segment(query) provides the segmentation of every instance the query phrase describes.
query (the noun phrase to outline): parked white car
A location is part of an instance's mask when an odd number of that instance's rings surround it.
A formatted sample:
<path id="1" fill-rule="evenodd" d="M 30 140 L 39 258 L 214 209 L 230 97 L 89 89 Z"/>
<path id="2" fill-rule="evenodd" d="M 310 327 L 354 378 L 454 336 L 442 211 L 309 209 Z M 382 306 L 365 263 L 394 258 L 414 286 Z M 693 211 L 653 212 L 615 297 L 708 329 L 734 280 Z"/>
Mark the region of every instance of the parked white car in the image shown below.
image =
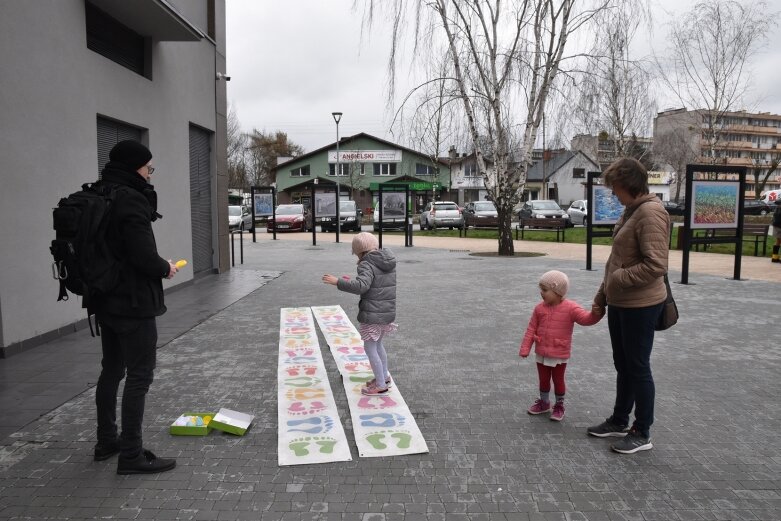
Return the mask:
<path id="1" fill-rule="evenodd" d="M 457 228 L 462 228 L 464 222 L 461 208 L 455 202 L 447 201 L 435 201 L 427 203 L 423 211 L 420 216 L 420 230 L 447 227 L 450 229 Z"/>
<path id="2" fill-rule="evenodd" d="M 572 224 L 577 224 L 586 225 L 588 212 L 587 207 L 587 200 L 576 200 L 571 203 L 570 207 L 566 210 Z"/>
<path id="3" fill-rule="evenodd" d="M 245 206 L 231 205 L 228 208 L 229 230 L 250 231 L 253 229 L 252 216 L 248 209 Z"/>

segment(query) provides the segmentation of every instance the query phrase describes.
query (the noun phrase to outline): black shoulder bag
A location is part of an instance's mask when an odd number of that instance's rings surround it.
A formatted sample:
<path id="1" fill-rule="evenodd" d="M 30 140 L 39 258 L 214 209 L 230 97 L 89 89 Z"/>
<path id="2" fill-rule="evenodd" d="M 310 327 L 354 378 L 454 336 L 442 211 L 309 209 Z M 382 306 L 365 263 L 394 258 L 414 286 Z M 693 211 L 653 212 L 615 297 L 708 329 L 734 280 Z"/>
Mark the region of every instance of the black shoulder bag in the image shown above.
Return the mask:
<path id="1" fill-rule="evenodd" d="M 678 309 L 673 297 L 669 281 L 667 274 L 665 274 L 664 279 L 667 295 L 664 305 L 655 325 L 655 331 L 663 331 L 668 329 L 677 323 L 679 316 Z"/>

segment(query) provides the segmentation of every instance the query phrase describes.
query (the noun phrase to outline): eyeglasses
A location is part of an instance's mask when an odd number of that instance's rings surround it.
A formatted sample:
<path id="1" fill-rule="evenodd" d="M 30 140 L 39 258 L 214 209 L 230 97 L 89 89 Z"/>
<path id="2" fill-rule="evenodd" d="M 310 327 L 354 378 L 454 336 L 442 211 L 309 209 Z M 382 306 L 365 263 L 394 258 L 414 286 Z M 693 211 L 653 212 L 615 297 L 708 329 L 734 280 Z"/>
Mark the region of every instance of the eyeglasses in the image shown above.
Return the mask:
<path id="1" fill-rule="evenodd" d="M 146 167 L 148 171 L 148 175 L 152 175 L 154 173 L 155 169 L 155 168 L 149 165 L 146 165 Z"/>

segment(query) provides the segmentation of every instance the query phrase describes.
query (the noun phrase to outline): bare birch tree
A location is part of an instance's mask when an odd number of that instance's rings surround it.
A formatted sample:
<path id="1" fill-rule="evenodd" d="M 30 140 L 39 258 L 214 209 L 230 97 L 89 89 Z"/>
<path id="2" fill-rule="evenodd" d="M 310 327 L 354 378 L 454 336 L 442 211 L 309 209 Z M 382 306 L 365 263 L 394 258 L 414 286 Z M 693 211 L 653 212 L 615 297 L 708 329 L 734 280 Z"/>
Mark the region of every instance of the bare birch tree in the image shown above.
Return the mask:
<path id="1" fill-rule="evenodd" d="M 636 146 L 636 136 L 646 136 L 650 130 L 652 118 L 656 108 L 650 93 L 651 76 L 646 65 L 644 57 L 631 57 L 631 45 L 639 28 L 650 25 L 651 17 L 644 0 L 633 0 L 620 3 L 614 7 L 595 14 L 595 21 L 600 29 L 596 34 L 593 46 L 587 58 L 587 66 L 577 87 L 577 94 L 573 97 L 576 101 L 573 112 L 579 124 L 578 132 L 593 135 L 606 132 L 613 148 L 611 160 L 623 157 L 640 155 L 639 159 L 649 151 Z"/>
<path id="2" fill-rule="evenodd" d="M 452 66 L 448 75 L 436 80 L 446 82 L 460 101 L 479 170 L 491 198 L 496 204 L 500 220 L 498 250 L 499 255 L 514 255 L 511 227 L 512 211 L 522 193 L 546 103 L 557 79 L 570 37 L 589 23 L 595 14 L 615 0 L 590 0 L 577 3 L 573 0 L 430 0 L 418 2 L 368 0 L 364 3 L 367 23 L 372 24 L 376 9 L 387 5 L 393 30 L 389 63 L 391 96 L 394 92 L 397 52 L 408 27 L 415 33 L 413 55 L 446 55 Z M 487 155 L 493 164 L 493 171 L 489 172 L 486 164 Z"/>
<path id="3" fill-rule="evenodd" d="M 741 109 L 752 77 L 747 71 L 747 61 L 752 54 L 764 45 L 773 17 L 768 14 L 768 5 L 764 2 L 755 2 L 745 5 L 733 0 L 706 0 L 696 4 L 692 10 L 672 23 L 670 33 L 669 64 L 661 64 L 663 81 L 686 108 L 702 111 L 702 137 L 707 147 L 707 156 L 712 163 L 717 161 L 717 145 L 724 130 L 724 115 L 728 112 Z"/>
<path id="4" fill-rule="evenodd" d="M 685 186 L 686 180 L 686 166 L 691 163 L 695 162 L 699 151 L 692 147 L 692 141 L 690 138 L 690 131 L 685 128 L 676 127 L 654 135 L 653 153 L 654 160 L 656 165 L 666 164 L 672 167 L 676 173 L 676 179 L 674 199 L 677 203 L 680 199 L 681 189 Z"/>
<path id="5" fill-rule="evenodd" d="M 227 122 L 227 154 L 228 176 L 228 185 L 230 188 L 239 189 L 245 192 L 249 190 L 249 180 L 246 148 L 247 148 L 247 136 L 242 132 L 240 122 L 236 112 L 235 107 L 231 105 L 228 115 Z"/>

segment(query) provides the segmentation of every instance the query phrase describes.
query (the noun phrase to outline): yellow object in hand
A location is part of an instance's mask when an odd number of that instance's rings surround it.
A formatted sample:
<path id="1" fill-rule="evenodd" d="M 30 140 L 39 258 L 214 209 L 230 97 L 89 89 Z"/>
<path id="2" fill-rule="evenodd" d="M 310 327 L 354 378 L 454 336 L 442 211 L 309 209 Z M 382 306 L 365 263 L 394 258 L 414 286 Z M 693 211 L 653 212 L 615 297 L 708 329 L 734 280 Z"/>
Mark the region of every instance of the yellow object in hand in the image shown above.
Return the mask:
<path id="1" fill-rule="evenodd" d="M 178 260 L 175 264 L 175 265 L 177 269 L 181 269 L 187 265 L 187 261 L 183 259 L 182 260 Z"/>

